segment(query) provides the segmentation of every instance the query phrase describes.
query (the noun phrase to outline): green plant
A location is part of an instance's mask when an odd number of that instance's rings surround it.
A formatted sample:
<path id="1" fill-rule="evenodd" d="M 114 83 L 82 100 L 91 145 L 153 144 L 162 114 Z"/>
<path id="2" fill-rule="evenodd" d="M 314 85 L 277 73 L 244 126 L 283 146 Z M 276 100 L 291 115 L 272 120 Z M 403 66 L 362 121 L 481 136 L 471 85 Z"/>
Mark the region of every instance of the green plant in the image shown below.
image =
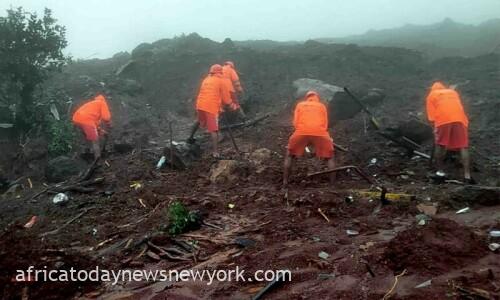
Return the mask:
<path id="1" fill-rule="evenodd" d="M 65 36 L 66 32 L 65 28 L 57 24 L 57 20 L 53 18 L 50 10 L 46 8 L 41 18 L 34 13 L 26 12 L 20 7 L 16 9 L 8 9 L 5 17 L 0 16 L 0 85 L 1 101 L 15 108 L 15 122 L 17 127 L 26 131 L 37 125 L 33 121 L 39 112 L 36 108 L 34 93 L 39 86 L 54 72 L 60 71 L 63 66 L 68 62 L 69 58 L 62 53 L 67 44 Z"/>
<path id="2" fill-rule="evenodd" d="M 173 235 L 177 235 L 199 227 L 200 219 L 199 215 L 196 212 L 190 211 L 184 206 L 184 204 L 178 201 L 174 201 L 174 202 L 170 204 L 168 208 L 169 226 L 169 234 Z"/>
<path id="3" fill-rule="evenodd" d="M 63 155 L 71 151 L 75 136 L 74 128 L 70 122 L 66 120 L 59 120 L 52 119 L 48 125 L 48 135 L 49 139 L 48 150 L 50 156 L 56 156 Z"/>

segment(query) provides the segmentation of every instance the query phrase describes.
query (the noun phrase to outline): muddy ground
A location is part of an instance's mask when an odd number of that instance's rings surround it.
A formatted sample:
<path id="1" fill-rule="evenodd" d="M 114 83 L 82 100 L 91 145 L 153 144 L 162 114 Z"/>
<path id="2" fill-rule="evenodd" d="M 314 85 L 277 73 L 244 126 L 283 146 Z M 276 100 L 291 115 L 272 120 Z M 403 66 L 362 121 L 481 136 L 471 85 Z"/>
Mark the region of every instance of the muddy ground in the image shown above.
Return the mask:
<path id="1" fill-rule="evenodd" d="M 23 189 L 0 200 L 0 294 L 3 299 L 92 299 L 249 299 L 267 284 L 262 282 L 168 282 L 73 283 L 19 282 L 15 280 L 16 270 L 34 266 L 39 269 L 93 269 L 96 265 L 103 269 L 231 269 L 237 266 L 250 274 L 259 269 L 286 269 L 292 271 L 292 281 L 283 283 L 265 295 L 265 299 L 381 299 L 394 286 L 395 276 L 400 275 L 390 299 L 498 299 L 500 295 L 500 255 L 487 249 L 490 242 L 498 242 L 488 236 L 489 231 L 500 228 L 500 198 L 497 192 L 471 190 L 456 184 L 433 184 L 427 176 L 430 169 L 425 159 L 408 155 L 407 151 L 383 139 L 372 130 L 363 114 L 334 124 L 333 135 L 335 142 L 348 148 L 348 152 L 336 151 L 337 165 L 357 165 L 367 173 L 372 183 L 351 172 L 338 173 L 336 184 L 331 185 L 325 176 L 307 178 L 307 174 L 324 169 L 324 165 L 311 157 L 299 160 L 294 170 L 287 198 L 281 188 L 282 160 L 289 134 L 292 108 L 290 86 L 285 84 L 275 93 L 268 93 L 269 81 L 252 91 L 269 100 L 267 107 L 260 102 L 251 112 L 250 118 L 271 112 L 270 117 L 254 125 L 233 132 L 243 156 L 238 156 L 226 134 L 221 146 L 224 158 L 238 161 L 234 176 L 227 181 L 212 183 L 209 177 L 210 171 L 218 162 L 210 158 L 207 152 L 186 171 L 154 168 L 169 140 L 168 120 L 174 120 L 174 140 L 185 140 L 192 119 L 190 113 L 175 112 L 161 113 L 150 108 L 137 108 L 132 104 L 159 101 L 152 90 L 137 96 L 126 96 L 120 91 L 114 91 L 112 102 L 117 123 L 109 144 L 126 142 L 131 144 L 129 151 L 117 151 L 112 146 L 90 178 L 105 178 L 92 192 L 69 192 L 70 201 L 63 205 L 52 204 L 52 194 L 43 193 L 34 197 L 45 188 L 43 177 L 33 177 L 31 188 L 27 177 L 22 180 Z M 476 149 L 474 175 L 482 185 L 498 186 L 499 123 L 496 117 L 500 92 L 493 80 L 500 75 L 484 58 L 466 60 L 469 72 L 453 69 L 454 63 L 435 71 L 434 76 L 452 76 L 455 80 L 473 78 L 462 89 L 466 105 L 471 110 L 471 140 Z M 376 73 L 366 72 L 371 68 L 364 65 L 361 86 L 384 88 L 389 96 L 386 102 L 374 109 L 386 126 L 394 126 L 422 112 L 422 86 L 414 86 L 406 74 L 396 81 L 397 73 L 371 80 Z M 167 234 L 169 204 L 178 199 L 191 210 L 199 210 L 207 224 L 196 230 L 173 237 Z M 410 200 L 399 200 L 382 206 L 379 199 L 360 196 L 355 191 L 361 189 L 376 191 L 375 186 L 384 186 L 392 193 L 405 193 L 415 196 Z M 154 256 L 160 251 L 155 246 L 175 248 L 187 254 L 188 260 Z M 417 225 L 421 206 L 437 206 L 437 214 L 427 212 L 431 218 L 422 225 Z M 317 56 L 320 62 L 311 72 L 318 72 L 315 77 L 330 82 L 342 72 L 321 76 L 322 56 Z M 458 162 L 451 160 L 447 167 L 454 179 L 461 179 Z M 299 69 L 293 69 L 287 83 L 304 73 Z M 256 157 L 255 151 L 262 148 L 270 149 L 271 154 Z M 203 149 L 209 149 L 205 135 L 197 137 Z M 31 228 L 23 227 L 34 215 L 37 219 Z M 422 151 L 430 152 L 430 141 L 424 141 Z M 383 70 L 386 59 L 372 63 Z M 471 207 L 467 214 L 455 214 L 456 210 Z M 347 230 L 358 231 L 359 235 L 349 236 Z M 304 49 L 293 48 L 292 57 Z M 415 288 L 430 279 L 431 285 Z M 328 253 L 327 259 L 318 256 L 321 251 Z M 422 85 L 431 75 L 417 80 Z M 248 88 L 258 87 L 257 78 Z M 416 70 L 413 64 L 405 74 Z M 401 62 L 391 62 L 397 66 L 401 69 Z M 356 77 L 345 81 L 356 82 Z"/>
<path id="2" fill-rule="evenodd" d="M 373 142 L 369 153 L 338 153 L 338 164 L 355 164 L 363 167 L 369 175 L 388 187 L 390 192 L 408 193 L 417 196 L 415 201 L 401 201 L 382 206 L 379 201 L 356 196 L 351 189 L 368 189 L 372 186 L 359 177 L 348 174 L 339 174 L 337 183 L 331 187 L 326 178 L 309 179 L 304 176 L 323 167 L 313 159 L 301 159 L 295 170 L 287 201 L 283 197 L 280 185 L 282 155 L 290 128 L 279 114 L 253 127 L 237 132 L 237 142 L 246 154 L 263 147 L 273 151 L 272 155 L 260 164 L 244 159 L 236 180 L 230 183 L 212 184 L 206 176 L 214 162 L 207 156 L 187 171 L 155 170 L 155 147 L 126 154 L 109 153 L 105 163 L 101 164 L 93 177 L 105 177 L 105 182 L 92 194 L 71 193 L 71 201 L 63 207 L 52 204 L 50 195 L 42 195 L 35 200 L 17 199 L 4 199 L 2 203 L 4 231 L 1 246 L 3 294 L 5 299 L 20 297 L 24 292 L 31 299 L 50 298 L 57 299 L 75 295 L 82 298 L 143 299 L 249 299 L 264 283 L 215 283 L 210 286 L 199 282 L 155 283 L 83 284 L 11 282 L 14 270 L 30 266 L 86 269 L 96 265 L 111 269 L 133 268 L 140 269 L 188 269 L 207 261 L 206 268 L 225 269 L 237 266 L 249 272 L 261 269 L 292 269 L 292 280 L 268 294 L 267 299 L 335 298 L 340 299 L 379 299 L 392 287 L 394 276 L 406 270 L 394 291 L 393 299 L 423 299 L 468 296 L 487 290 L 491 299 L 499 296 L 499 256 L 488 249 L 488 231 L 499 227 L 500 205 L 485 207 L 474 203 L 473 199 L 460 203 L 450 202 L 450 194 L 461 188 L 455 185 L 433 185 L 428 182 L 426 160 L 406 158 L 397 148 L 392 148 L 368 133 L 365 138 Z M 178 240 L 196 240 L 199 247 L 196 261 L 155 260 L 144 254 L 145 238 L 165 247 L 176 245 L 163 231 L 168 223 L 166 208 L 172 200 L 180 200 L 191 209 L 198 209 L 206 214 L 205 222 L 221 228 L 205 227 L 174 238 Z M 418 226 L 415 217 L 418 203 L 438 205 L 438 212 L 426 225 Z M 56 234 L 40 237 L 86 210 L 90 210 Z M 239 159 L 228 140 L 222 143 L 224 157 Z M 335 140 L 342 145 L 351 145 L 347 136 L 340 127 Z M 247 238 L 256 243 L 244 249 L 234 243 L 235 238 Z M 34 226 L 28 229 L 21 227 L 33 214 L 39 217 Z M 455 215 L 455 208 L 473 207 L 469 214 Z M 418 289 L 414 286 L 431 279 L 431 286 Z M 129 186 L 137 180 L 143 185 L 138 191 Z M 379 163 L 368 167 L 370 157 L 377 157 Z M 349 237 L 345 230 L 356 230 L 360 235 Z M 317 256 L 322 250 L 330 255 L 326 260 Z M 354 196 L 354 202 L 346 203 L 345 197 Z M 109 190 L 114 192 L 110 197 L 102 193 Z M 36 184 L 32 190 L 36 191 L 43 187 Z M 317 210 L 323 210 L 329 222 Z"/>

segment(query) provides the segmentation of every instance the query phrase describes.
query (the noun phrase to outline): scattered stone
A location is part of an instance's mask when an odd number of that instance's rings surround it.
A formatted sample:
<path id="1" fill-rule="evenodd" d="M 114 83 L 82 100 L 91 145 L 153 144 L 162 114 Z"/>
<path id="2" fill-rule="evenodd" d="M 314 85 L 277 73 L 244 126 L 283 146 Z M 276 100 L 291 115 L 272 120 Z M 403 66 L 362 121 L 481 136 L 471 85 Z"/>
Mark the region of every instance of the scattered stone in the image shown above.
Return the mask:
<path id="1" fill-rule="evenodd" d="M 253 163 L 257 165 L 261 165 L 270 160 L 272 155 L 272 151 L 266 148 L 261 148 L 256 150 L 250 154 L 250 159 Z"/>
<path id="2" fill-rule="evenodd" d="M 322 251 L 318 253 L 318 257 L 322 258 L 322 259 L 326 260 L 328 259 L 330 255 L 327 253 L 323 251 Z"/>
<path id="3" fill-rule="evenodd" d="M 432 204 L 433 205 L 419 204 L 417 207 L 418 211 L 424 214 L 429 216 L 433 216 L 436 215 L 438 208 L 436 205 Z"/>
<path id="4" fill-rule="evenodd" d="M 375 245 L 375 243 L 373 242 L 366 242 L 368 243 L 359 246 L 360 249 L 364 251 L 368 251 L 369 248 Z"/>
<path id="5" fill-rule="evenodd" d="M 239 246 L 245 248 L 254 246 L 256 243 L 257 242 L 251 239 L 245 238 L 241 238 L 237 237 L 239 238 L 235 238 L 234 243 Z"/>
<path id="6" fill-rule="evenodd" d="M 68 201 L 69 201 L 69 197 L 64 193 L 57 193 L 53 198 L 52 202 L 55 204 L 62 204 Z"/>
<path id="7" fill-rule="evenodd" d="M 496 252 L 499 248 L 500 250 L 500 244 L 498 243 L 490 243 L 489 245 L 489 249 L 494 252 Z"/>
<path id="8" fill-rule="evenodd" d="M 235 182 L 238 178 L 237 172 L 238 174 L 239 165 L 236 160 L 219 160 L 212 168 L 210 172 L 209 178 L 212 183 Z"/>

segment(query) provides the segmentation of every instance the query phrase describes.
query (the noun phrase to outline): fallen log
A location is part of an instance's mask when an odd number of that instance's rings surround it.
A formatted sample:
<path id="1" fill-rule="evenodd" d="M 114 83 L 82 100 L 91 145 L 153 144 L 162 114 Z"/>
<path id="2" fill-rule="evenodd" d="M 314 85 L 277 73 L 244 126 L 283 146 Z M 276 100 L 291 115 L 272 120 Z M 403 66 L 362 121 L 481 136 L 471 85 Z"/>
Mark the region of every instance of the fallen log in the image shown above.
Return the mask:
<path id="1" fill-rule="evenodd" d="M 33 195 L 27 200 L 32 201 L 41 195 L 47 192 L 57 193 L 72 190 L 80 191 L 86 193 L 93 192 L 94 190 L 82 188 L 82 187 L 103 182 L 105 178 L 98 178 L 94 180 L 89 180 L 97 166 L 98 158 L 96 158 L 84 173 L 77 180 L 72 183 L 70 182 L 65 185 L 65 182 L 56 184 L 51 186 L 49 186 L 38 192 Z"/>

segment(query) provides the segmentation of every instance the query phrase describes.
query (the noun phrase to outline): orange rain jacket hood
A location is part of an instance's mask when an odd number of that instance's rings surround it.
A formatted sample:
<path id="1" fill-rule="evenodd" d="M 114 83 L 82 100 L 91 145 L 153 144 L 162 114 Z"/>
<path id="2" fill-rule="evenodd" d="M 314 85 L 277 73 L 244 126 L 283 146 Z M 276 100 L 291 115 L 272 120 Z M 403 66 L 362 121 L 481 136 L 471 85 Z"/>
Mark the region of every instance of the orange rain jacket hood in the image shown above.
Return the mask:
<path id="1" fill-rule="evenodd" d="M 221 110 L 223 104 L 228 105 L 232 103 L 230 95 L 229 87 L 225 80 L 221 75 L 217 74 L 213 74 L 206 77 L 202 82 L 199 93 L 197 97 L 196 105 L 196 109 L 203 111 L 208 112 L 217 116 Z"/>
<path id="2" fill-rule="evenodd" d="M 459 94 L 455 90 L 448 88 L 440 82 L 435 82 L 432 86 L 429 95 L 427 96 L 426 103 L 427 114 L 429 121 L 434 122 L 434 126 L 438 127 L 446 124 L 458 122 L 467 127 L 469 122 L 463 108 Z"/>
<path id="3" fill-rule="evenodd" d="M 321 102 L 318 94 L 314 92 L 308 92 L 305 100 L 298 103 L 295 109 L 293 122 L 295 129 L 295 134 L 299 135 L 322 136 L 329 136 L 328 129 L 328 118 L 326 106 Z"/>
<path id="4" fill-rule="evenodd" d="M 102 121 L 107 122 L 111 122 L 111 115 L 106 99 L 103 95 L 97 95 L 94 99 L 84 104 L 74 112 L 72 119 L 74 123 L 78 123 L 82 124 L 98 126 Z"/>

